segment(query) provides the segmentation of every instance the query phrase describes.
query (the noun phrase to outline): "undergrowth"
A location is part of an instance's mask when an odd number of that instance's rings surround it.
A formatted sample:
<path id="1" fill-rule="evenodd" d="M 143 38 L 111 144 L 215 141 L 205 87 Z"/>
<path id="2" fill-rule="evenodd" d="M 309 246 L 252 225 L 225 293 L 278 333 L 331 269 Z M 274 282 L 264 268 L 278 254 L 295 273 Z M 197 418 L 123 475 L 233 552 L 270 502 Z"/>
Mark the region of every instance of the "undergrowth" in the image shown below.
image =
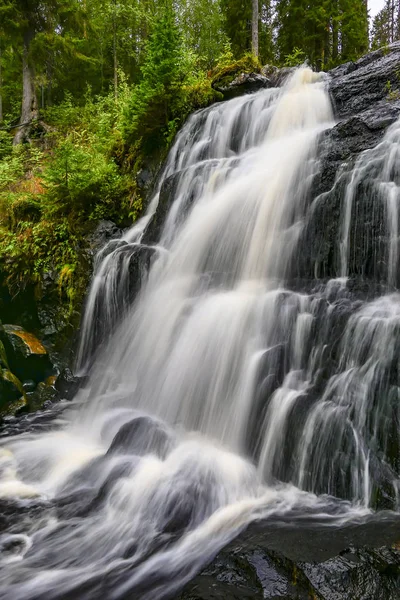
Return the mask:
<path id="1" fill-rule="evenodd" d="M 0 278 L 13 298 L 32 285 L 38 298 L 45 294 L 43 280 L 52 280 L 62 312 L 68 317 L 79 310 L 88 282 L 87 237 L 101 219 L 109 219 L 121 226 L 129 226 L 143 213 L 144 198 L 135 176 L 149 164 L 161 164 L 174 140 L 176 133 L 190 113 L 223 97 L 215 88 L 231 80 L 240 73 L 257 71 L 261 66 L 253 56 L 247 55 L 240 60 L 233 60 L 230 49 L 226 48 L 216 67 L 208 73 L 200 69 L 197 57 L 183 48 L 183 42 L 171 16 L 167 15 L 156 24 L 148 42 L 141 80 L 134 87 L 127 84 L 121 71 L 117 96 L 112 92 L 106 95 L 94 97 L 88 88 L 83 104 L 77 106 L 68 92 L 61 104 L 47 109 L 41 117 L 44 128 L 33 131 L 30 144 L 13 146 L 11 134 L 0 130 Z"/>

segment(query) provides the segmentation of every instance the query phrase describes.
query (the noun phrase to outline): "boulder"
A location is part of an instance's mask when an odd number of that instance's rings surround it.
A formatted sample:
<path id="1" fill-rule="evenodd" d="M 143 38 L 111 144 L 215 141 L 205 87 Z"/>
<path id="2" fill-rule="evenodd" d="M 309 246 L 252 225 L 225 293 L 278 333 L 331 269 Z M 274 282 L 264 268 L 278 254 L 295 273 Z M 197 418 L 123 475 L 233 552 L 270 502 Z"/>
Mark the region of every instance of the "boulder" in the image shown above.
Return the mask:
<path id="1" fill-rule="evenodd" d="M 23 407 L 26 403 L 26 396 L 22 385 L 18 378 L 8 369 L 0 369 L 0 417 L 11 412 L 13 412 L 18 408 Z"/>
<path id="2" fill-rule="evenodd" d="M 60 398 L 69 400 L 74 397 L 85 380 L 74 375 L 69 368 L 65 368 L 59 374 L 55 381 L 54 386 L 58 393 Z"/>
<path id="3" fill-rule="evenodd" d="M 272 87 L 270 80 L 265 75 L 258 73 L 241 73 L 232 81 L 226 85 L 214 87 L 216 90 L 223 94 L 223 99 L 228 100 L 242 95 L 256 92 L 262 89 Z"/>
<path id="4" fill-rule="evenodd" d="M 147 416 L 138 416 L 138 417 L 124 424 L 119 430 L 115 436 L 108 450 L 107 455 L 122 454 L 141 456 L 145 455 L 151 452 L 156 454 L 162 458 L 164 458 L 172 446 L 172 441 L 164 425 Z"/>
<path id="5" fill-rule="evenodd" d="M 20 326 L 12 325 L 3 325 L 0 330 L 0 338 L 3 344 L 8 358 L 8 362 L 11 372 L 21 381 L 33 380 L 37 384 L 53 373 L 53 368 L 46 349 L 40 341 L 33 334 L 28 332 Z"/>

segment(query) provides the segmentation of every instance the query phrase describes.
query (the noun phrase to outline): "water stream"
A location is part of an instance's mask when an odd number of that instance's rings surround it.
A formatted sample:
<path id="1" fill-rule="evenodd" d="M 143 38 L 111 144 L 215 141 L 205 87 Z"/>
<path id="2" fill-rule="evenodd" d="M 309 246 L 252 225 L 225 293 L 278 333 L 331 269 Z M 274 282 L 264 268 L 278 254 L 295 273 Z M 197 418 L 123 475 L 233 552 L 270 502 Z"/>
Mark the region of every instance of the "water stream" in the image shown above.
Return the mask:
<path id="1" fill-rule="evenodd" d="M 341 277 L 301 293 L 286 286 L 312 199 L 312 182 L 318 170 L 320 137 L 335 124 L 326 81 L 305 68 L 297 70 L 282 88 L 265 90 L 199 111 L 183 127 L 170 154 L 147 215 L 119 240 L 114 240 L 99 254 L 82 328 L 79 369 L 90 374 L 88 384 L 58 416 L 48 433 L 29 432 L 4 439 L 0 457 L 0 498 L 17 499 L 21 507 L 35 506 L 40 516 L 28 514 L 14 531 L 0 536 L 0 596 L 1 600 L 167 598 L 175 594 L 216 552 L 252 521 L 301 514 L 333 526 L 370 515 L 384 495 L 389 508 L 397 511 L 400 486 L 398 457 L 400 410 L 400 296 L 395 288 L 399 262 L 398 190 L 397 186 L 398 124 L 389 131 L 382 145 L 361 156 L 346 184 L 341 232 Z M 387 294 L 368 301 L 352 299 L 347 286 L 353 199 L 358 181 L 369 164 L 375 165 L 374 183 L 386 207 L 388 239 Z M 166 185 L 174 197 L 158 240 L 152 239 L 151 226 Z M 132 267 L 140 263 L 142 284 L 133 303 Z"/>

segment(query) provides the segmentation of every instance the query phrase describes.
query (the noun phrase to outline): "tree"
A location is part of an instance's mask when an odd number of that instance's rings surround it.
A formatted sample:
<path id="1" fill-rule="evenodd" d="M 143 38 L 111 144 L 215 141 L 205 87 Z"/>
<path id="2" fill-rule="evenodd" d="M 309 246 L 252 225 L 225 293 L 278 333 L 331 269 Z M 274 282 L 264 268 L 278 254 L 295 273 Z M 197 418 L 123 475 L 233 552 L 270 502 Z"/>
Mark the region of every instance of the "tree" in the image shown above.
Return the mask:
<path id="1" fill-rule="evenodd" d="M 224 15 L 219 0 L 179 0 L 176 11 L 179 25 L 183 38 L 186 49 L 189 49 L 197 55 L 202 65 L 207 69 L 211 69 L 217 58 L 221 53 L 227 41 L 227 36 L 224 30 Z"/>
<path id="2" fill-rule="evenodd" d="M 71 0 L 60 2 L 56 0 L 5 0 L 0 9 L 0 13 L 3 33 L 11 39 L 13 49 L 21 57 L 22 95 L 20 122 L 13 142 L 17 144 L 28 139 L 32 123 L 38 116 L 38 106 L 35 73 L 36 60 L 34 55 L 36 50 L 39 53 L 52 40 L 56 37 L 62 42 L 66 22 L 76 19 L 81 7 L 79 1 Z"/>
<path id="3" fill-rule="evenodd" d="M 375 50 L 388 45 L 390 42 L 390 37 L 388 27 L 388 15 L 386 7 L 385 7 L 376 15 L 373 21 L 372 27 L 371 38 L 372 38 L 371 45 L 372 49 Z"/>
<path id="4" fill-rule="evenodd" d="M 259 33 L 258 29 L 259 29 L 259 0 L 252 0 L 252 52 L 257 58 L 259 54 Z"/>
<path id="5" fill-rule="evenodd" d="M 224 26 L 225 32 L 230 42 L 233 54 L 235 58 L 239 58 L 248 52 L 252 52 L 257 56 L 259 55 L 262 62 L 269 61 L 274 57 L 272 27 L 272 4 L 271 0 L 220 0 L 221 7 L 224 17 Z"/>
<path id="6" fill-rule="evenodd" d="M 221 5 L 224 16 L 224 26 L 225 32 L 230 42 L 234 57 L 238 58 L 251 49 L 251 35 L 250 26 L 252 14 L 252 5 L 250 0 L 221 0 Z"/>
<path id="7" fill-rule="evenodd" d="M 144 62 L 141 68 L 142 79 L 138 85 L 133 88 L 130 104 L 125 115 L 124 136 L 131 144 L 137 140 L 145 140 L 147 145 L 146 151 L 151 152 L 156 148 L 162 146 L 162 136 L 166 133 L 165 129 L 173 117 L 172 105 L 178 96 L 177 92 L 185 77 L 183 40 L 183 36 L 177 24 L 175 11 L 171 0 L 167 5 L 160 17 L 155 20 L 146 45 Z"/>
<path id="8" fill-rule="evenodd" d="M 368 20 L 366 6 L 364 0 L 320 0 L 313 2 L 306 0 L 278 0 L 276 14 L 277 41 L 279 57 L 282 62 L 297 49 L 304 52 L 311 64 L 318 69 L 325 69 L 341 61 L 357 59 L 368 47 Z"/>

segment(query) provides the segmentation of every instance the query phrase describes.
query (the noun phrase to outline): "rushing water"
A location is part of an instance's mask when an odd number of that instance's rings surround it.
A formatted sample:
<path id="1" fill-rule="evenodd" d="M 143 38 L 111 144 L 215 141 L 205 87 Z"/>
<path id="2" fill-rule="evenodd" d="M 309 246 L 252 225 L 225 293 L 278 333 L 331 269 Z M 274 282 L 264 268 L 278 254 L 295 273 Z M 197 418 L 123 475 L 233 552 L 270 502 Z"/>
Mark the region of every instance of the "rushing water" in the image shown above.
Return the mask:
<path id="1" fill-rule="evenodd" d="M 390 130 L 381 146 L 362 155 L 346 181 L 341 234 L 342 277 L 305 294 L 286 289 L 286 283 L 308 212 L 313 179 L 319 168 L 318 143 L 325 131 L 334 125 L 327 83 L 308 69 L 298 69 L 282 89 L 270 89 L 211 107 L 192 116 L 176 140 L 147 215 L 120 240 L 114 240 L 100 253 L 83 323 L 78 367 L 85 372 L 96 357 L 87 385 L 68 408 L 60 413 L 48 433 L 26 433 L 5 439 L 0 459 L 0 497 L 17 500 L 25 518 L 0 538 L 0 599 L 19 600 L 74 598 L 169 598 L 236 534 L 254 520 L 302 513 L 335 525 L 365 515 L 380 502 L 395 510 L 399 491 L 399 421 L 400 296 L 395 290 L 398 261 L 397 125 Z M 346 286 L 354 193 L 369 164 L 374 164 L 374 183 L 386 205 L 388 240 L 387 295 L 366 302 L 353 300 Z M 164 187 L 169 186 L 174 198 L 158 241 L 151 228 Z M 141 276 L 142 286 L 133 305 L 132 272 Z"/>

